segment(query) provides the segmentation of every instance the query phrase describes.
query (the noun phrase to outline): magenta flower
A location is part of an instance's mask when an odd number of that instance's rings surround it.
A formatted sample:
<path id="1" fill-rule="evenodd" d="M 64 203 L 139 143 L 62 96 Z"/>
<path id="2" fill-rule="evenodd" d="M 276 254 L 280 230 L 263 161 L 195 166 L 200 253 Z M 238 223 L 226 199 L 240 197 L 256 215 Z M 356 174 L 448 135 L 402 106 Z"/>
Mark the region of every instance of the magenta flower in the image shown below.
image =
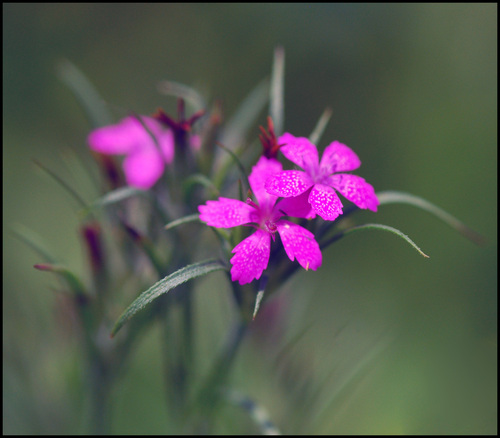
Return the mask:
<path id="1" fill-rule="evenodd" d="M 128 116 L 116 124 L 99 128 L 91 132 L 87 139 L 92 150 L 109 155 L 126 155 L 123 165 L 127 183 L 132 186 L 142 189 L 150 189 L 162 175 L 166 164 L 172 162 L 174 155 L 174 137 L 172 131 L 163 127 L 160 122 L 151 117 L 141 116 L 141 122 L 136 116 Z"/>
<path id="2" fill-rule="evenodd" d="M 278 143 L 283 145 L 280 149 L 288 159 L 304 170 L 285 170 L 273 176 L 266 181 L 265 187 L 269 194 L 286 198 L 300 196 L 307 196 L 312 210 L 326 220 L 335 220 L 342 212 L 343 206 L 337 194 L 336 190 L 359 208 L 376 211 L 379 203 L 373 187 L 362 178 L 358 176 L 344 173 L 338 173 L 357 169 L 361 163 L 358 157 L 348 146 L 336 141 L 327 146 L 319 162 L 317 147 L 306 138 L 294 136 L 286 132 L 278 139 Z"/>
<path id="3" fill-rule="evenodd" d="M 256 199 L 256 203 L 249 199 L 246 203 L 239 200 L 221 197 L 216 201 L 207 201 L 206 205 L 199 205 L 200 219 L 210 226 L 221 228 L 229 228 L 251 223 L 257 230 L 237 245 L 232 251 L 235 255 L 230 260 L 232 265 L 231 276 L 233 281 L 238 280 L 240 284 L 245 284 L 259 278 L 269 262 L 271 242 L 271 237 L 275 240 L 275 232 L 279 233 L 287 255 L 292 261 L 296 258 L 299 264 L 306 269 L 316 270 L 322 264 L 322 257 L 319 246 L 311 232 L 296 224 L 282 218 L 284 215 L 300 217 L 306 217 L 310 212 L 310 207 L 304 197 L 284 199 L 277 203 L 278 196 L 267 193 L 265 189 L 265 181 L 273 175 L 282 171 L 282 165 L 277 160 L 261 157 L 249 176 L 250 187 Z"/>

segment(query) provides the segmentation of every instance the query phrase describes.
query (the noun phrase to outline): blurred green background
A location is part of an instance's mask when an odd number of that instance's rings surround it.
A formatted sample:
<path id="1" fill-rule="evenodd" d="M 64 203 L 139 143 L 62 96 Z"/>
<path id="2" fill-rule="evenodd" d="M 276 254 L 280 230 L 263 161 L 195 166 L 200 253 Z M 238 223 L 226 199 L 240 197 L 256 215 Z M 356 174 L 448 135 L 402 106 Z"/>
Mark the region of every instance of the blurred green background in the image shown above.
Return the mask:
<path id="1" fill-rule="evenodd" d="M 21 224 L 41 235 L 65 264 L 80 273 L 86 269 L 78 234 L 77 205 L 32 163 L 36 159 L 74 183 L 84 195 L 90 191 L 71 169 L 72 156 L 86 157 L 87 120 L 69 90 L 57 79 L 56 66 L 61 59 L 69 59 L 89 77 L 110 106 L 149 114 L 159 106 L 171 111 L 176 101 L 156 92 L 157 81 L 168 79 L 194 86 L 222 100 L 225 114 L 230 115 L 245 96 L 270 71 L 274 47 L 280 43 L 286 50 L 285 97 L 285 130 L 307 137 L 326 106 L 334 113 L 319 148 L 338 138 L 356 151 L 363 163 L 359 173 L 378 190 L 402 190 L 429 199 L 485 236 L 489 244 L 479 248 L 427 213 L 405 205 L 384 205 L 377 214 L 362 212 L 355 217 L 356 223 L 377 222 L 396 227 L 411 237 L 431 258 L 423 259 L 403 241 L 388 233 L 362 233 L 349 236 L 327 249 L 319 272 L 300 272 L 275 298 L 286 310 L 280 339 L 258 329 L 244 345 L 235 370 L 234 386 L 263 405 L 281 430 L 288 433 L 409 434 L 495 434 L 497 429 L 497 4 L 142 4 L 3 4 L 3 78 L 3 432 L 9 434 L 77 433 L 81 431 L 80 363 L 71 320 L 64 312 L 64 303 L 51 291 L 52 277 L 31 268 L 40 258 L 11 234 L 13 224 Z M 157 333 L 152 331 L 134 357 L 115 395 L 113 433 L 166 433 Z M 231 309 L 227 292 L 222 297 L 219 274 L 214 274 L 199 287 L 200 357 L 211 357 L 225 333 Z M 225 424 L 218 425 L 222 433 L 258 430 L 238 408 L 227 408 Z M 300 336 L 289 353 L 295 371 L 281 369 L 274 352 L 295 335 Z M 308 401 L 309 409 L 293 414 L 286 402 L 290 392 Z"/>

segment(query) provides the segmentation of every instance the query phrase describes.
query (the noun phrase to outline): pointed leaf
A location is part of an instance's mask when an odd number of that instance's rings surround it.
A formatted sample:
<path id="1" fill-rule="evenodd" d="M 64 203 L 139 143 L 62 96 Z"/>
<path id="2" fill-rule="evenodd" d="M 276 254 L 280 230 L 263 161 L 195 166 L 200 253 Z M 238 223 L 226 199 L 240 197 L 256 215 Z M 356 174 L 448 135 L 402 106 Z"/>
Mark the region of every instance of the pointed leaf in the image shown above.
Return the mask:
<path id="1" fill-rule="evenodd" d="M 67 192 L 79 203 L 82 208 L 87 209 L 88 207 L 87 203 L 83 199 L 73 188 L 54 172 L 43 165 L 34 159 L 34 163 L 42 170 L 58 183 L 63 189 Z"/>
<path id="2" fill-rule="evenodd" d="M 168 223 L 165 227 L 165 230 L 169 230 L 183 224 L 193 222 L 199 222 L 199 215 L 197 212 L 196 214 L 188 215 L 181 218 Z"/>
<path id="3" fill-rule="evenodd" d="M 69 287 L 75 294 L 76 296 L 83 297 L 87 296 L 85 289 L 82 282 L 77 275 L 72 272 L 67 268 L 63 266 L 51 264 L 35 264 L 33 268 L 43 271 L 53 272 L 54 273 L 60 275 L 61 278 L 65 280 Z"/>
<path id="4" fill-rule="evenodd" d="M 249 129 L 250 129 L 267 102 L 269 98 L 269 80 L 265 79 L 258 84 L 245 98 L 232 117 L 228 121 L 220 139 L 221 144 L 234 145 L 240 145 Z"/>
<path id="5" fill-rule="evenodd" d="M 222 144 L 218 142 L 217 141 L 217 145 L 229 154 L 239 169 L 247 185 L 247 187 L 251 187 L 250 186 L 246 170 L 236 154 L 231 150 Z"/>
<path id="6" fill-rule="evenodd" d="M 400 231 L 392 227 L 380 224 L 366 224 L 364 225 L 351 227 L 335 235 L 319 246 L 323 249 L 328 246 L 332 243 L 347 235 L 357 231 L 378 229 L 379 230 L 387 231 L 397 235 L 402 238 L 421 254 L 424 257 L 429 258 L 409 237 Z"/>
<path id="7" fill-rule="evenodd" d="M 219 191 L 212 181 L 207 177 L 200 173 L 192 175 L 185 179 L 184 183 L 184 187 L 185 191 L 189 191 L 191 188 L 197 184 L 202 186 L 208 189 L 212 192 L 215 197 L 219 197 Z"/>
<path id="8" fill-rule="evenodd" d="M 254 320 L 260 307 L 261 302 L 263 298 L 268 279 L 267 276 L 263 276 L 260 280 L 259 289 L 259 291 L 257 292 L 254 310 L 252 319 Z"/>
<path id="9" fill-rule="evenodd" d="M 486 242 L 483 236 L 473 230 L 447 212 L 424 199 L 417 196 L 402 192 L 392 191 L 386 191 L 384 192 L 377 193 L 377 197 L 380 203 L 380 205 L 394 203 L 404 203 L 416 206 L 433 214 L 460 233 L 466 238 L 479 245 L 484 245 Z"/>
<path id="10" fill-rule="evenodd" d="M 77 67 L 67 60 L 62 60 L 57 67 L 58 75 L 60 79 L 70 88 L 84 110 L 90 122 L 94 128 L 112 124 L 112 119 L 102 99 L 92 84 L 86 77 Z"/>
<path id="11" fill-rule="evenodd" d="M 324 111 L 317 123 L 313 131 L 309 137 L 309 139 L 313 144 L 317 145 L 331 117 L 332 113 L 332 108 L 327 107 Z"/>
<path id="12" fill-rule="evenodd" d="M 30 229 L 20 224 L 15 224 L 13 231 L 16 236 L 17 237 L 30 247 L 48 263 L 56 263 L 56 257 L 51 254 L 50 250 L 48 250 L 45 243 L 42 238 Z"/>
<path id="13" fill-rule="evenodd" d="M 183 283 L 214 271 L 227 269 L 219 260 L 208 260 L 186 266 L 169 275 L 158 282 L 146 291 L 141 294 L 126 310 L 120 317 L 113 328 L 111 334 L 112 338 L 117 333 L 124 324 L 138 312 L 157 298 L 173 289 Z"/>
<path id="14" fill-rule="evenodd" d="M 148 195 L 148 192 L 131 186 L 127 186 L 118 188 L 107 193 L 103 196 L 94 201 L 91 205 L 87 210 L 87 212 L 95 208 L 100 207 L 112 205 L 120 202 L 137 195 L 146 196 Z"/>
<path id="15" fill-rule="evenodd" d="M 273 120 L 276 136 L 280 136 L 283 132 L 284 126 L 284 78 L 285 56 L 284 48 L 280 46 L 275 48 L 270 92 L 270 112 L 269 114 Z"/>
<path id="16" fill-rule="evenodd" d="M 160 82 L 157 86 L 158 91 L 163 94 L 173 96 L 184 99 L 187 102 L 192 105 L 194 111 L 198 111 L 206 108 L 206 103 L 204 98 L 198 91 L 191 87 L 181 83 L 173 81 L 166 80 Z"/>

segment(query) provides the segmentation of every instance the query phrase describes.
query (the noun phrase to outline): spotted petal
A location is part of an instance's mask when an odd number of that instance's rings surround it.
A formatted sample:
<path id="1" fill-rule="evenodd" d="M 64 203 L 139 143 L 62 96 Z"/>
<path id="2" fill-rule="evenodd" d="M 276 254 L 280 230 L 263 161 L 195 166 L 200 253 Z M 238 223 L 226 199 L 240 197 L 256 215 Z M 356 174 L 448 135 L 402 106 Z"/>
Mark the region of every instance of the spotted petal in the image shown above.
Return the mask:
<path id="1" fill-rule="evenodd" d="M 374 188 L 361 177 L 349 174 L 335 174 L 328 178 L 329 183 L 346 198 L 360 208 L 365 209 L 370 209 L 376 213 L 379 202 L 375 194 Z"/>
<path id="2" fill-rule="evenodd" d="M 311 232 L 300 226 L 291 222 L 284 220 L 280 220 L 277 225 L 278 229 L 283 245 L 288 256 L 292 261 L 296 258 L 300 265 L 307 270 L 310 269 L 315 270 L 322 264 L 322 255 L 319 246 Z"/>
<path id="3" fill-rule="evenodd" d="M 313 210 L 324 219 L 334 221 L 342 212 L 343 206 L 338 196 L 333 188 L 322 184 L 315 184 L 309 196 L 309 202 L 311 205 Z"/>
<path id="4" fill-rule="evenodd" d="M 231 251 L 236 254 L 230 260 L 232 265 L 231 274 L 232 281 L 238 281 L 242 285 L 250 282 L 261 277 L 263 271 L 268 265 L 270 253 L 270 234 L 262 230 L 258 229 L 257 231 L 241 242 Z"/>
<path id="5" fill-rule="evenodd" d="M 314 183 L 311 177 L 306 172 L 295 170 L 288 170 L 279 173 L 268 179 L 265 185 L 267 192 L 273 195 L 288 198 L 286 197 L 297 196 L 309 189 Z"/>
<path id="6" fill-rule="evenodd" d="M 356 170 L 361 165 L 361 161 L 354 151 L 344 144 L 337 141 L 334 141 L 325 148 L 320 164 L 320 172 L 324 175 L 330 175 L 335 172 Z"/>
<path id="7" fill-rule="evenodd" d="M 275 159 L 269 159 L 263 156 L 262 156 L 257 163 L 252 169 L 252 171 L 248 177 L 251 189 L 257 200 L 261 209 L 271 210 L 277 198 L 276 195 L 273 195 L 267 192 L 265 188 L 265 183 L 269 178 L 282 171 L 282 166 L 280 162 Z"/>
<path id="8" fill-rule="evenodd" d="M 318 168 L 318 152 L 316 146 L 304 137 L 296 137 L 289 133 L 284 133 L 278 140 L 278 144 L 283 145 L 280 149 L 287 159 L 288 159 L 302 168 L 308 173 L 315 174 Z"/>
<path id="9" fill-rule="evenodd" d="M 251 206 L 239 200 L 221 197 L 216 201 L 209 200 L 205 205 L 200 205 L 198 209 L 200 213 L 200 220 L 207 223 L 207 225 L 219 228 L 229 228 L 252 222 L 256 210 Z"/>

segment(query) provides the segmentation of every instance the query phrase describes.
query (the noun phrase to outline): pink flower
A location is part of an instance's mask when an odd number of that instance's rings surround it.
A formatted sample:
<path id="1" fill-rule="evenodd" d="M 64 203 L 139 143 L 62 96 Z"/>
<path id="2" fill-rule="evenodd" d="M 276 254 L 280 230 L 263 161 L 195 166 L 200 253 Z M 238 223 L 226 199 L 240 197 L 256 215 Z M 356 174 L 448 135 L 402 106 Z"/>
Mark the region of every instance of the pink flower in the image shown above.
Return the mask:
<path id="1" fill-rule="evenodd" d="M 246 203 L 239 200 L 220 197 L 217 201 L 207 201 L 206 205 L 199 205 L 200 219 L 210 226 L 222 228 L 229 228 L 251 223 L 257 230 L 237 245 L 232 251 L 235 255 L 230 260 L 232 264 L 231 275 L 233 281 L 238 280 L 240 284 L 245 284 L 259 278 L 269 262 L 271 242 L 271 237 L 275 240 L 275 232 L 279 233 L 287 255 L 292 261 L 296 258 L 300 265 L 306 269 L 316 270 L 322 264 L 322 257 L 319 246 L 311 232 L 296 224 L 281 218 L 285 215 L 300 217 L 306 217 L 310 212 L 310 207 L 304 197 L 284 199 L 277 203 L 278 196 L 267 193 L 265 189 L 265 181 L 274 174 L 282 171 L 282 165 L 277 160 L 261 157 L 249 176 L 249 182 L 257 203 L 249 199 Z"/>
<path id="2" fill-rule="evenodd" d="M 357 155 L 347 146 L 337 141 L 333 142 L 325 148 L 321 161 L 319 161 L 317 147 L 306 138 L 294 136 L 286 132 L 278 139 L 278 143 L 283 145 L 280 150 L 290 160 L 304 170 L 288 170 L 280 172 L 267 180 L 265 187 L 269 194 L 286 198 L 300 196 L 308 196 L 308 201 L 313 211 L 326 220 L 335 220 L 342 212 L 343 206 L 335 190 L 339 192 L 346 198 L 360 208 L 376 211 L 379 203 L 372 186 L 359 176 L 343 173 L 338 173 L 357 169 L 361 163 Z"/>
<path id="3" fill-rule="evenodd" d="M 126 155 L 123 165 L 127 183 L 132 186 L 142 189 L 150 189 L 162 175 L 166 164 L 172 162 L 174 155 L 174 137 L 172 131 L 164 128 L 160 122 L 150 117 L 140 116 L 141 122 L 136 116 L 128 116 L 116 124 L 99 128 L 91 132 L 87 139 L 92 150 L 109 155 Z"/>

